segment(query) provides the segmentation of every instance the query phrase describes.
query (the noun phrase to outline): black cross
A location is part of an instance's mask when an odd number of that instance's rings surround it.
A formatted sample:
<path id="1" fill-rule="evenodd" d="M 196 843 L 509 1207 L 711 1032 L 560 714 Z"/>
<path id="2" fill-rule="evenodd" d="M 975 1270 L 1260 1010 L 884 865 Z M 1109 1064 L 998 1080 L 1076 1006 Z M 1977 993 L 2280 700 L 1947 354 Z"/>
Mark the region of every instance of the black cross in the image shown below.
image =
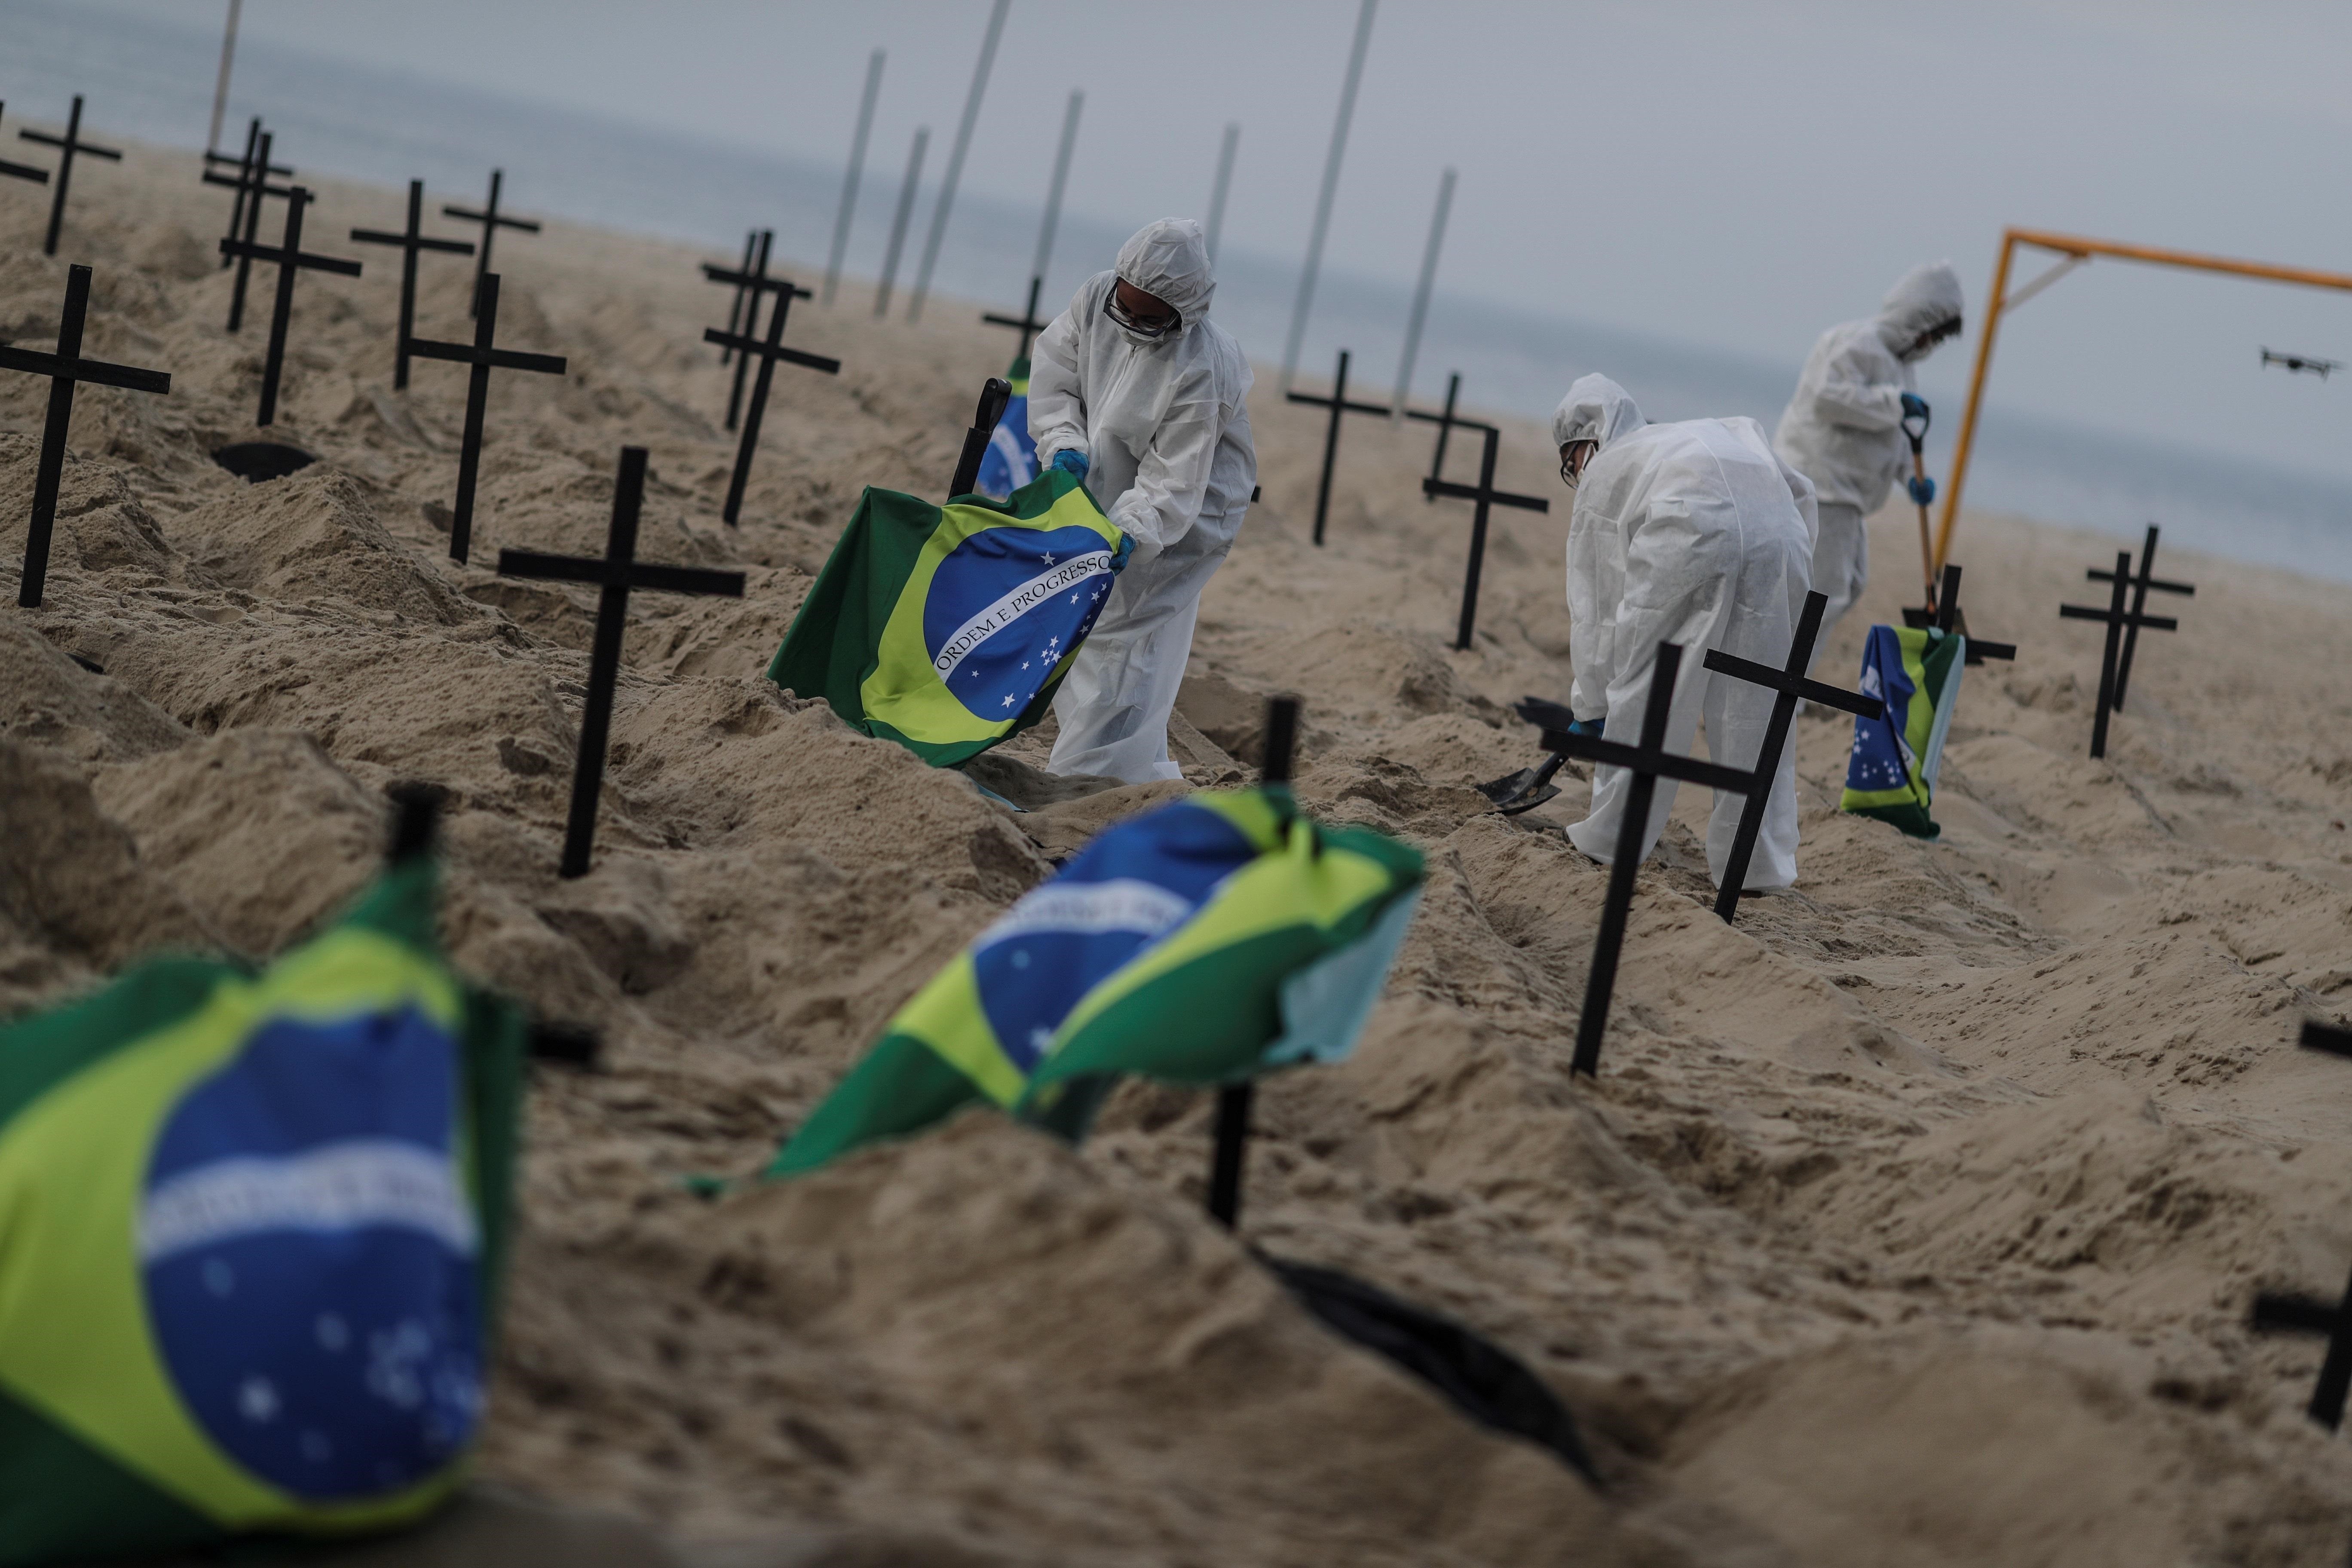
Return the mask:
<path id="1" fill-rule="evenodd" d="M 1485 422 L 1456 416 L 1455 411 L 1461 380 L 1460 373 L 1450 373 L 1447 392 L 1443 410 L 1436 414 L 1407 408 L 1403 415 L 1409 419 L 1435 424 L 1439 426 L 1429 478 L 1433 480 L 1441 479 L 1451 430 L 1456 427 L 1491 432 L 1496 427 Z M 1433 500 L 1434 495 L 1425 491 L 1425 500 Z"/>
<path id="2" fill-rule="evenodd" d="M 1349 351 L 1339 351 L 1333 389 L 1328 398 L 1294 392 L 1285 394 L 1288 402 L 1329 408 L 1329 413 L 1312 537 L 1316 546 L 1323 545 L 1329 497 L 1333 479 L 1342 416 L 1349 412 L 1390 417 L 1393 411 L 1387 405 L 1347 401 L 1346 390 L 1350 357 Z"/>
<path id="3" fill-rule="evenodd" d="M 44 246 L 45 255 L 56 255 L 73 163 L 79 153 L 119 163 L 122 155 L 121 152 L 80 141 L 79 132 L 84 99 L 78 93 L 73 99 L 68 130 L 63 138 L 30 130 L 19 130 L 19 139 L 60 149 L 60 161 L 53 184 L 52 208 Z"/>
<path id="4" fill-rule="evenodd" d="M 2134 584 L 2129 551 L 2118 552 L 2113 574 L 2094 572 L 2094 576 L 2112 582 L 2111 604 L 2105 609 L 2071 605 L 2061 605 L 2061 617 L 2105 622 L 2106 631 L 2090 755 L 2096 760 L 2105 756 L 2111 712 L 2116 706 L 2122 638 L 2126 627 L 2176 631 L 2179 624 L 2174 618 L 2138 613 L 2127 605 L 2126 597 Z"/>
<path id="5" fill-rule="evenodd" d="M 288 208 L 282 244 L 277 248 L 263 247 L 249 241 L 220 241 L 223 252 L 278 266 L 277 289 L 257 425 L 264 428 L 274 425 L 296 277 L 300 269 L 315 269 L 349 277 L 362 276 L 362 263 L 303 252 L 299 249 L 304 209 L 313 196 L 305 187 L 294 185 L 287 193 Z"/>
<path id="6" fill-rule="evenodd" d="M 1778 694 L 1755 766 L 1759 787 L 1748 792 L 1714 910 L 1726 923 L 1735 921 L 1747 871 L 1769 803 L 1770 792 L 1798 702 L 1801 698 L 1874 721 L 1885 715 L 1884 700 L 1805 679 L 1828 600 L 1821 592 L 1808 592 L 1784 668 L 1779 670 L 1717 650 L 1708 651 L 1702 663 L 1706 669 L 1772 689 Z"/>
<path id="7" fill-rule="evenodd" d="M 974 424 L 965 433 L 962 447 L 948 493 L 950 499 L 972 492 L 977 483 L 978 471 L 997 425 L 1011 399 L 1010 383 L 1001 378 L 992 377 L 986 380 L 975 411 Z"/>
<path id="8" fill-rule="evenodd" d="M 563 556 L 529 551 L 501 550 L 498 571 L 501 576 L 596 584 L 601 592 L 568 823 L 559 875 L 573 879 L 588 873 L 630 591 L 634 589 L 742 597 L 745 574 L 638 563 L 634 559 L 648 454 L 644 447 L 622 447 L 606 553 L 602 559 Z"/>
<path id="9" fill-rule="evenodd" d="M 260 134 L 255 163 L 233 177 L 206 171 L 202 177 L 206 184 L 232 186 L 238 192 L 229 231 L 224 237 L 221 264 L 225 269 L 234 261 L 236 269 L 226 330 L 233 333 L 241 330 L 252 260 L 250 254 L 232 254 L 226 247 L 241 240 L 247 247 L 256 244 L 264 197 L 288 198 L 290 187 L 269 184 L 261 170 L 267 167 L 275 135 L 264 130 Z"/>
<path id="10" fill-rule="evenodd" d="M 730 305 L 728 329 L 731 333 L 742 328 L 741 314 L 747 284 L 738 283 Z M 754 229 L 748 232 L 743 256 L 738 270 L 746 274 L 751 273 L 761 231 Z M 732 356 L 732 350 L 722 350 L 720 363 L 724 366 L 730 363 Z"/>
<path id="11" fill-rule="evenodd" d="M 773 231 L 763 231 L 755 261 L 748 269 L 735 273 L 706 262 L 703 268 L 707 280 L 735 284 L 740 307 L 730 313 L 730 345 L 722 350 L 722 364 L 732 356 L 736 365 L 724 426 L 730 432 L 738 430 L 750 359 L 749 355 L 736 355 L 732 344 L 733 336 L 756 337 L 761 303 L 772 292 L 789 300 L 812 298 L 811 291 L 767 273 Z"/>
<path id="12" fill-rule="evenodd" d="M 992 324 L 1015 330 L 1019 335 L 1018 358 L 1027 359 L 1033 338 L 1050 323 L 1051 318 L 1040 320 L 1037 313 L 1043 279 L 1033 275 L 1024 314 L 1018 318 L 997 313 L 984 313 L 982 319 L 984 324 Z"/>
<path id="13" fill-rule="evenodd" d="M 1432 477 L 1423 480 L 1423 489 L 1426 498 L 1443 497 L 1471 500 L 1475 502 L 1471 540 L 1461 605 L 1455 649 L 1464 651 L 1471 647 L 1491 506 L 1499 505 L 1549 514 L 1549 500 L 1500 491 L 1495 488 L 1494 478 L 1498 454 L 1499 432 L 1491 426 L 1485 427 L 1479 484 L 1466 487 Z M 1333 422 L 1336 437 L 1337 414 Z"/>
<path id="14" fill-rule="evenodd" d="M 479 279 L 474 342 L 464 344 L 404 339 L 404 351 L 418 357 L 465 363 L 471 366 L 450 545 L 451 557 L 461 563 L 467 561 L 476 484 L 490 371 L 495 368 L 562 375 L 566 370 L 565 357 L 494 349 L 500 276 L 490 272 Z"/>
<path id="15" fill-rule="evenodd" d="M 48 171 L 0 159 L 0 176 L 14 177 L 26 180 L 40 184 L 47 184 L 50 176 Z M 0 101 L 0 112 L 5 112 L 5 101 Z"/>
<path id="16" fill-rule="evenodd" d="M 1254 1080 L 1244 1079 L 1219 1090 L 1207 1208 L 1210 1216 L 1230 1232 L 1237 1224 L 1246 1144 L 1249 1134 L 1254 1097 Z M 1297 697 L 1276 696 L 1268 700 L 1261 786 L 1289 786 L 1301 704 Z"/>
<path id="17" fill-rule="evenodd" d="M 56 353 L 51 353 L 0 345 L 0 369 L 49 376 L 52 382 L 47 417 L 37 472 L 18 604 L 26 609 L 41 605 L 76 383 L 86 383 L 153 394 L 168 394 L 172 382 L 169 374 L 106 363 L 79 357 L 93 272 L 85 265 L 70 266 Z"/>
<path id="18" fill-rule="evenodd" d="M 1968 638 L 1963 658 L 1968 665 L 1980 665 L 1988 659 L 2014 660 L 2017 646 L 1979 639 L 1969 633 L 1966 617 L 1958 603 L 1962 569 L 1956 564 L 1947 564 L 1942 571 L 1941 584 L 1931 607 L 1904 606 L 1903 613 L 1906 628 L 1920 629 L 1931 627 L 1949 633 L 1956 631 Z"/>
<path id="19" fill-rule="evenodd" d="M 248 134 L 244 153 L 237 156 L 209 150 L 204 154 L 203 184 L 230 187 L 236 192 L 226 238 L 253 237 L 245 231 L 245 215 L 249 191 L 257 184 L 265 184 L 268 174 L 291 174 L 295 172 L 290 166 L 270 163 L 264 151 L 262 120 L 257 115 L 249 121 Z M 237 171 L 234 176 L 216 174 L 216 166 L 232 166 Z M 230 257 L 221 257 L 222 270 L 232 265 Z"/>
<path id="20" fill-rule="evenodd" d="M 2130 607 L 2136 616 L 2145 612 L 2147 594 L 2152 590 L 2187 596 L 2195 595 L 2194 584 L 2152 577 L 2152 563 L 2159 535 L 2159 526 L 2151 523 L 2147 528 Z M 2139 626 L 2136 621 L 2126 626 L 2116 673 L 2113 702 L 2114 710 L 2120 711 L 2125 708 L 2126 692 L 2135 658 Z M 2113 573 L 2094 567 L 2086 572 L 2088 580 L 2097 582 L 2112 581 Z"/>
<path id="21" fill-rule="evenodd" d="M 2340 1428 L 2348 1393 L 2352 1393 L 2352 1285 L 2348 1285 L 2339 1304 L 2308 1297 L 2263 1292 L 2255 1298 L 2250 1325 L 2258 1331 L 2289 1331 L 2320 1333 L 2327 1336 L 2329 1343 L 2307 1411 L 2312 1419 L 2332 1430 Z M 2299 1041 L 2303 1047 L 2352 1058 L 2352 1031 L 2306 1021 Z"/>
<path id="22" fill-rule="evenodd" d="M 418 255 L 425 250 L 467 256 L 476 253 L 473 242 L 432 238 L 421 235 L 421 217 L 424 186 L 422 179 L 410 181 L 405 229 L 402 232 L 356 228 L 349 232 L 352 242 L 399 246 L 404 252 L 399 302 L 394 389 L 405 390 L 409 381 Z"/>
<path id="23" fill-rule="evenodd" d="M 502 170 L 494 170 L 490 177 L 488 200 L 485 208 L 478 211 L 446 205 L 442 208 L 444 216 L 481 224 L 484 235 L 478 246 L 477 295 L 479 291 L 481 279 L 488 274 L 495 233 L 500 227 L 509 227 L 521 232 L 539 233 L 541 226 L 537 222 L 515 219 L 499 214 L 499 207 L 502 185 Z"/>
<path id="24" fill-rule="evenodd" d="M 1622 805 L 1623 810 L 1570 1071 L 1595 1077 L 1656 780 L 1662 777 L 1744 795 L 1769 790 L 1771 778 L 1664 751 L 1682 651 L 1680 645 L 1663 641 L 1658 647 L 1637 746 L 1568 731 L 1573 715 L 1561 705 L 1531 700 L 1518 705 L 1520 716 L 1543 727 L 1541 744 L 1548 752 L 1628 769 L 1632 775 Z"/>
<path id="25" fill-rule="evenodd" d="M 808 291 L 795 287 L 788 279 L 768 279 L 763 286 L 777 290 L 764 340 L 706 328 L 705 342 L 737 350 L 748 357 L 758 356 L 761 360 L 742 427 L 722 518 L 729 525 L 737 524 L 776 363 L 782 360 L 829 374 L 839 374 L 840 361 L 780 346 L 791 300 L 808 297 Z"/>

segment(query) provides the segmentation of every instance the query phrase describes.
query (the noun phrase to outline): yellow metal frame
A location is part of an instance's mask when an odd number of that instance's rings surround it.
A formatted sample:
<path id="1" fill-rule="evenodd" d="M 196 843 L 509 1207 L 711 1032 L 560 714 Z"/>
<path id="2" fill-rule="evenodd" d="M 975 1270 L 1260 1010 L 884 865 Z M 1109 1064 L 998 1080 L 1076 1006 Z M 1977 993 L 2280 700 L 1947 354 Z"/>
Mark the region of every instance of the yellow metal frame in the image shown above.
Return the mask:
<path id="1" fill-rule="evenodd" d="M 2027 285 L 2013 300 L 2008 290 L 2011 261 L 2018 246 L 2028 246 L 2069 258 L 2061 267 L 2087 261 L 2096 256 L 2252 278 L 2271 281 L 2352 291 L 2352 276 L 2013 227 L 2005 229 L 1990 290 L 1983 331 L 1978 348 L 1968 402 L 1956 447 L 1951 475 L 1944 494 L 1944 507 L 1927 574 L 1930 583 L 1937 580 L 1948 556 L 1994 343 L 2002 314 L 2039 290 L 2041 281 Z"/>

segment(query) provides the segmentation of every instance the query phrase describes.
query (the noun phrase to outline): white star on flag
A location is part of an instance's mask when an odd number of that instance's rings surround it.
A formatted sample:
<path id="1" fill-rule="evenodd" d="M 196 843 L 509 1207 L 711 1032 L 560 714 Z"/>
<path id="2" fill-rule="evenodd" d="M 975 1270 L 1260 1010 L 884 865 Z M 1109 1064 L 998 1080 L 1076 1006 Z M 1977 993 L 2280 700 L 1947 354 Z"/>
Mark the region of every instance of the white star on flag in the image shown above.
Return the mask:
<path id="1" fill-rule="evenodd" d="M 1043 563 L 1049 566 L 1055 563 L 1056 558 L 1050 551 L 1042 554 Z"/>
<path id="2" fill-rule="evenodd" d="M 1008 693 L 1003 700 L 1003 705 L 1007 707 L 1014 706 L 1015 697 Z"/>

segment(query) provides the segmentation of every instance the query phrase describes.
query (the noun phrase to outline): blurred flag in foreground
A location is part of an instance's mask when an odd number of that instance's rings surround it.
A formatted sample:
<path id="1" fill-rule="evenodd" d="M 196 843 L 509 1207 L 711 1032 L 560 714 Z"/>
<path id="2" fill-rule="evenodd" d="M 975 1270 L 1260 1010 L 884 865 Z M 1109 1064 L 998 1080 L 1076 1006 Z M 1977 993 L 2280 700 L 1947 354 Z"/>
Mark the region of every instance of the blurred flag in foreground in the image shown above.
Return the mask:
<path id="1" fill-rule="evenodd" d="M 1030 371 L 1030 360 L 1026 356 L 1015 358 L 1007 373 L 1012 396 L 995 427 L 979 468 L 976 487 L 981 494 L 1002 500 L 1034 479 L 1039 472 L 1035 446 L 1026 425 L 1026 405 Z"/>
<path id="2" fill-rule="evenodd" d="M 1870 628 L 1864 649 L 1859 690 L 1885 702 L 1883 719 L 1857 719 L 1842 810 L 1885 820 L 1913 837 L 1936 838 L 1941 831 L 1929 814 L 1941 753 L 1957 703 L 1965 667 L 1965 636 L 1933 629 L 1879 626 Z"/>
<path id="3" fill-rule="evenodd" d="M 420 854 L 390 869 L 345 920 L 257 975 L 221 963 L 181 958 L 147 961 L 84 1002 L 0 1029 L 0 1565 L 188 1549 L 254 1529 L 329 1533 L 408 1522 L 455 1488 L 481 1417 L 514 1169 L 524 1031 L 519 1014 L 463 984 L 443 965 L 434 935 L 436 869 Z"/>
<path id="4" fill-rule="evenodd" d="M 967 1104 L 987 1101 L 1077 1140 L 1118 1074 L 1202 1087 L 1240 1080 L 1284 1066 L 1344 1058 L 1370 1014 L 1418 901 L 1423 863 L 1415 850 L 1369 829 L 1320 827 L 1297 811 L 1285 785 L 1196 795 L 1108 828 L 1056 875 L 1022 898 L 898 1011 L 877 1043 L 785 1145 L 768 1174 L 803 1173 L 866 1142 L 931 1126 Z"/>
<path id="5" fill-rule="evenodd" d="M 1075 477 L 1055 469 L 999 503 L 971 496 L 940 507 L 911 496 L 869 488 L 795 618 L 767 675 L 803 698 L 823 697 L 843 720 L 867 735 L 898 741 L 936 767 L 959 764 L 1042 719 L 1076 648 L 1092 627 L 1130 547 Z"/>

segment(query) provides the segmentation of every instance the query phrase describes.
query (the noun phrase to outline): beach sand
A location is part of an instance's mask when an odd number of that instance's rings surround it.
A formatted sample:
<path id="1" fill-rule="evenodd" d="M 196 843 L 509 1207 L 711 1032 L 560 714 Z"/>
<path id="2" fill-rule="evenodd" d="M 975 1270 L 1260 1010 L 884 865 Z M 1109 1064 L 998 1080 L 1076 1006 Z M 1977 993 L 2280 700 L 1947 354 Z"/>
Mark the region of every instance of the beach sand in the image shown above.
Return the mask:
<path id="1" fill-rule="evenodd" d="M 2352 1262 L 2352 1065 L 2294 1049 L 2297 1023 L 2352 1005 L 2352 627 L 2340 586 L 2179 553 L 2180 633 L 2148 637 L 2105 763 L 2086 759 L 2101 629 L 2056 617 L 2113 541 L 1974 514 L 1958 536 L 1971 623 L 2021 656 L 1969 671 L 1928 844 L 1836 811 L 1851 722 L 1817 710 L 1798 721 L 1801 883 L 1712 916 L 1693 790 L 1640 882 L 1600 1081 L 1566 1071 L 1605 874 L 1564 843 L 1587 787 L 1511 821 L 1469 787 L 1537 759 L 1510 700 L 1566 692 L 1565 493 L 1541 426 L 1506 421 L 1502 480 L 1554 510 L 1496 514 L 1475 647 L 1450 651 L 1470 509 L 1420 498 L 1430 431 L 1349 421 L 1326 548 L 1307 542 L 1322 425 L 1262 378 L 1251 401 L 1265 494 L 1205 599 L 1176 738 L 1189 783 L 1099 792 L 1016 816 L 761 675 L 864 485 L 939 495 L 980 386 L 1011 348 L 968 301 L 934 299 L 920 327 L 871 320 L 867 285 L 795 309 L 787 342 L 844 360 L 838 378 L 782 366 L 740 530 L 724 527 L 726 373 L 698 337 L 727 308 L 684 247 L 562 225 L 499 240 L 502 344 L 571 356 L 567 376 L 495 375 L 471 568 L 446 558 L 465 372 L 420 361 L 408 394 L 390 391 L 397 253 L 341 241 L 349 226 L 397 226 L 400 194 L 324 183 L 308 247 L 365 261 L 363 279 L 301 277 L 278 435 L 324 459 L 287 480 L 248 487 L 206 458 L 251 429 L 273 273 L 235 339 L 212 249 L 229 205 L 187 154 L 132 147 L 124 164 L 78 169 L 62 257 L 38 254 L 46 192 L 0 184 L 0 340 L 51 347 L 68 259 L 98 268 L 86 354 L 171 371 L 172 395 L 80 393 L 45 606 L 13 608 L 47 383 L 0 378 L 0 1016 L 68 999 L 144 952 L 191 945 L 267 958 L 328 920 L 375 871 L 397 781 L 448 786 L 446 939 L 463 970 L 607 1041 L 606 1071 L 534 1075 L 520 1241 L 477 1492 L 439 1525 L 347 1561 L 416 1564 L 2337 1564 L 2352 1541 L 2352 1457 L 2304 1415 L 2321 1344 L 2247 1331 L 2258 1288 L 2335 1294 Z M 1480 1329 L 1537 1370 L 1572 1408 L 1608 1479 L 1605 1494 L 1322 1331 L 1200 1209 L 1209 1150 L 1206 1097 L 1130 1085 L 1077 1152 L 985 1113 L 786 1184 L 697 1198 L 680 1178 L 754 1173 L 927 975 L 1099 826 L 1189 788 L 1246 780 L 1266 692 L 1305 699 L 1298 793 L 1316 814 L 1402 834 L 1429 856 L 1426 901 L 1356 1058 L 1262 1087 L 1242 1227 L 1249 1246 L 1344 1268 Z M 593 598 L 489 572 L 500 546 L 600 553 L 621 445 L 652 451 L 639 559 L 745 568 L 742 601 L 635 596 L 593 875 L 556 879 Z M 1911 516 L 1875 519 L 1876 580 L 1822 665 L 1850 681 L 1864 629 L 1917 594 Z M 462 338 L 470 262 L 426 257 L 419 332 Z"/>

